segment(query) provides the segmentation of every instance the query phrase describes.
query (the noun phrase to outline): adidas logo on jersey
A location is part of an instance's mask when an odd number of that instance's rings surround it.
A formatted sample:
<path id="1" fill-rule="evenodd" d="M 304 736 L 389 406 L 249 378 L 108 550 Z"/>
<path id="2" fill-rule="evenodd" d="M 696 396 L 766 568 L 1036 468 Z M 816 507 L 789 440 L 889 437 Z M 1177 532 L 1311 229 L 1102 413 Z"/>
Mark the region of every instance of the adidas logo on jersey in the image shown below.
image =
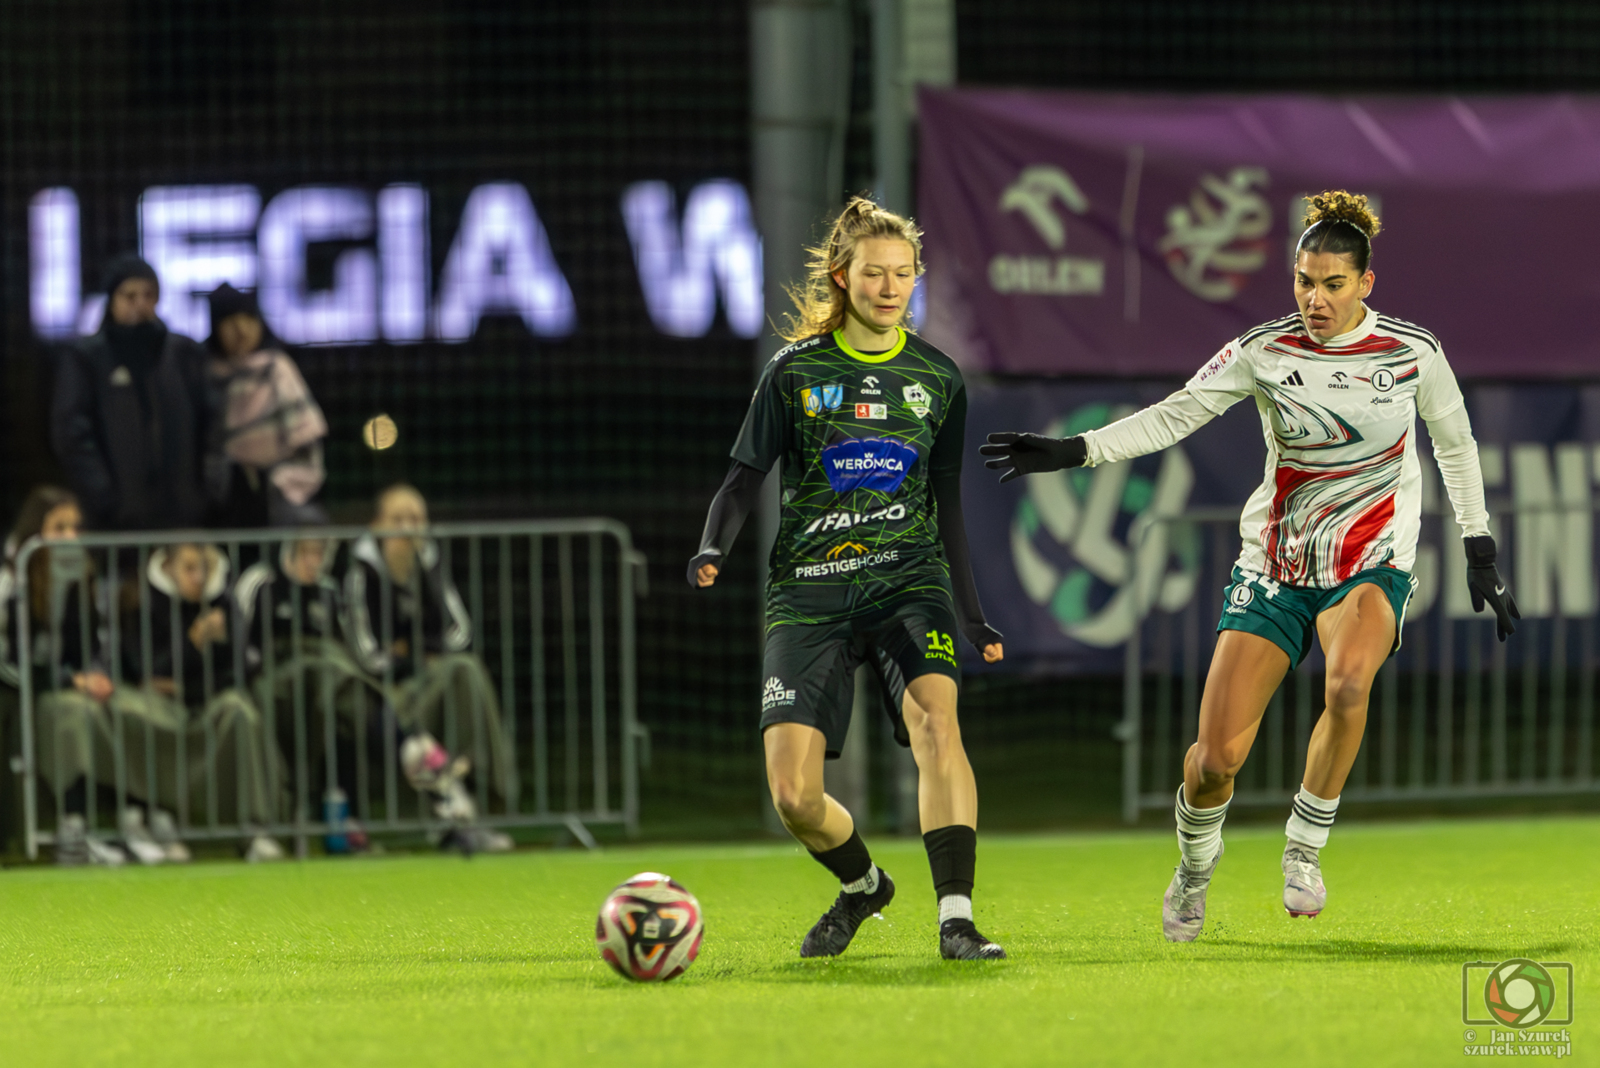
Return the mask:
<path id="1" fill-rule="evenodd" d="M 1293 386 L 1302 386 L 1305 384 L 1298 369 L 1289 376 L 1282 380 L 1281 384 Z"/>

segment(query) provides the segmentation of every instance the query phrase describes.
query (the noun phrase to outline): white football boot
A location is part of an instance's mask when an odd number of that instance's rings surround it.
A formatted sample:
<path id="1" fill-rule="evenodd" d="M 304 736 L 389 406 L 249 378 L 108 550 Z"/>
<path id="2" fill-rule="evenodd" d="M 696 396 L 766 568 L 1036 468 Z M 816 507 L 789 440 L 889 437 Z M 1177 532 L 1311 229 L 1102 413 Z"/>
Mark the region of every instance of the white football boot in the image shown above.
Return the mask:
<path id="1" fill-rule="evenodd" d="M 1198 937 L 1204 926 L 1207 889 L 1224 849 L 1220 845 L 1217 855 L 1207 867 L 1200 871 L 1192 871 L 1180 863 L 1164 896 L 1162 914 L 1162 929 L 1167 940 L 1175 942 L 1189 942 Z"/>
<path id="2" fill-rule="evenodd" d="M 173 816 L 164 810 L 152 809 L 149 814 L 149 827 L 152 838 L 164 849 L 166 861 L 170 863 L 188 863 L 192 858 L 190 851 L 179 836 Z"/>
<path id="3" fill-rule="evenodd" d="M 1327 893 L 1320 869 L 1319 852 L 1317 848 L 1290 840 L 1286 845 L 1282 860 L 1282 868 L 1285 879 L 1283 895 L 1284 906 L 1291 917 L 1316 917 L 1326 905 Z"/>
<path id="4" fill-rule="evenodd" d="M 143 865 L 159 865 L 167 859 L 165 850 L 151 835 L 145 824 L 143 811 L 132 806 L 124 808 L 119 821 L 119 827 L 126 850 Z"/>

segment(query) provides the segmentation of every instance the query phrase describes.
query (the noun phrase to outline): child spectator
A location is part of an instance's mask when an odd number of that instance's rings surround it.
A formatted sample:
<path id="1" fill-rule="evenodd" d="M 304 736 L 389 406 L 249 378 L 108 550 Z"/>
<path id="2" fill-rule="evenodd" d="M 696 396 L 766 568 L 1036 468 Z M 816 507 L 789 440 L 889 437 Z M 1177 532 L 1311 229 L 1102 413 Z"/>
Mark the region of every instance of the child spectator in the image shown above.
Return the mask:
<path id="1" fill-rule="evenodd" d="M 226 465 L 226 473 L 215 477 L 223 496 L 216 519 L 218 526 L 247 528 L 303 525 L 327 520 L 312 500 L 324 482 L 323 441 L 329 429 L 294 360 L 276 346 L 265 329 L 254 296 L 225 283 L 209 295 L 212 331 L 205 344 L 211 355 L 207 371 L 220 410 L 215 422 L 221 441 L 212 448 L 212 462 Z"/>
<path id="2" fill-rule="evenodd" d="M 473 625 L 435 542 L 421 534 L 427 524 L 427 505 L 418 489 L 398 483 L 379 493 L 369 531 L 355 542 L 346 576 L 346 633 L 357 660 L 366 671 L 389 686 L 387 694 L 403 733 L 442 737 L 445 750 L 466 756 L 489 776 L 489 785 L 502 796 L 508 796 L 509 764 L 501 729 L 501 711 L 492 679 L 481 659 L 470 651 Z M 510 848 L 509 838 L 483 828 L 475 828 L 470 848 L 476 850 Z M 456 808 L 457 818 L 471 820 Z M 426 760 L 446 766 L 432 756 Z"/>
<path id="3" fill-rule="evenodd" d="M 303 734 L 307 752 L 307 773 L 314 781 L 324 776 L 326 768 L 326 737 L 320 715 L 330 697 L 336 718 L 335 736 L 347 743 L 378 743 L 377 727 L 368 721 L 382 698 L 381 685 L 356 662 L 336 633 L 342 613 L 343 593 L 329 574 L 333 553 L 329 542 L 315 537 L 285 541 L 276 552 L 245 570 L 235 587 L 234 598 L 239 607 L 247 642 L 245 660 L 259 708 L 273 710 L 279 748 L 292 761 L 296 750 L 295 719 L 296 693 L 303 695 L 306 718 Z M 322 790 L 335 784 L 331 780 L 321 784 Z M 363 728 L 368 728 L 366 739 L 359 737 Z"/>
<path id="4" fill-rule="evenodd" d="M 6 547 L 7 565 L 0 572 L 0 679 L 10 688 L 22 684 L 21 628 L 28 625 L 30 682 L 35 698 L 36 771 L 62 801 L 57 824 L 56 857 L 60 864 L 120 864 L 126 858 L 114 844 L 86 836 L 85 812 L 96 800 L 86 790 L 91 777 L 100 789 L 109 790 L 115 785 L 119 746 L 126 804 L 119 815 L 119 828 L 126 847 L 143 863 L 189 860 L 168 812 L 151 807 L 148 820 L 142 808 L 158 799 L 147 776 L 152 756 L 157 764 L 171 760 L 177 737 L 164 720 L 149 720 L 105 672 L 99 586 L 88 556 L 69 544 L 78 538 L 82 517 L 76 498 L 64 489 L 42 485 L 28 494 Z M 50 544 L 29 556 L 25 604 L 16 569 L 17 552 L 35 535 Z M 171 791 L 160 799 L 170 805 Z"/>
<path id="5" fill-rule="evenodd" d="M 210 812 L 217 821 L 261 825 L 272 821 L 282 800 L 275 786 L 283 781 L 275 750 L 265 733 L 260 712 L 243 690 L 235 687 L 234 656 L 229 637 L 226 558 L 212 545 L 185 544 L 152 552 L 146 570 L 149 623 L 148 645 L 141 636 L 142 611 L 136 604 L 122 623 L 124 671 L 129 679 L 145 679 L 144 689 L 125 688 L 124 702 L 146 718 L 168 724 L 187 735 L 188 788 L 192 810 Z M 245 847 L 246 860 L 274 860 L 283 857 L 282 847 L 268 836 L 254 832 Z"/>

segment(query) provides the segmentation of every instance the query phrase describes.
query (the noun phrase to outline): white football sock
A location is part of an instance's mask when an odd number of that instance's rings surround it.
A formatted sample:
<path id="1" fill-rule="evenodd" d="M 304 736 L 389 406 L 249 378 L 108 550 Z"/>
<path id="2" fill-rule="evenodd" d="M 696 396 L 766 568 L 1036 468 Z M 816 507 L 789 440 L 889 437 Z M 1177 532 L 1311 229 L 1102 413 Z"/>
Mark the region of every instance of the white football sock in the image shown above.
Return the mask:
<path id="1" fill-rule="evenodd" d="M 879 868 L 873 863 L 866 875 L 853 882 L 841 884 L 844 891 L 848 893 L 874 893 L 879 887 Z"/>
<path id="2" fill-rule="evenodd" d="M 938 903 L 939 915 L 939 921 L 941 925 L 949 920 L 956 919 L 972 920 L 973 916 L 971 897 L 963 895 L 950 894 L 940 898 Z"/>
<path id="3" fill-rule="evenodd" d="M 1326 846 L 1339 804 L 1339 797 L 1329 800 L 1318 797 L 1302 786 L 1295 797 L 1291 815 L 1286 824 L 1286 835 L 1293 841 L 1318 849 Z"/>
<path id="4" fill-rule="evenodd" d="M 1221 832 L 1229 802 L 1212 808 L 1195 808 L 1185 800 L 1184 787 L 1179 787 L 1175 807 L 1175 815 L 1183 867 L 1193 871 L 1202 871 L 1215 860 L 1221 848 L 1222 839 Z"/>

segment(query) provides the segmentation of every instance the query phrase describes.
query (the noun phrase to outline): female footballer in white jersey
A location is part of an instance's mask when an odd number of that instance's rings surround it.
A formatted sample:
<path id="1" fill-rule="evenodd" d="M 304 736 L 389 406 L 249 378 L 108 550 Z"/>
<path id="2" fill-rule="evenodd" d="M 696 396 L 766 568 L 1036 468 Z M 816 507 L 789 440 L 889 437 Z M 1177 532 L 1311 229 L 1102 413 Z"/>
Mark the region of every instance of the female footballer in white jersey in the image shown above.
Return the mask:
<path id="1" fill-rule="evenodd" d="M 1316 916 L 1327 901 L 1319 860 L 1364 732 L 1371 684 L 1379 668 L 1399 644 L 1420 525 L 1421 473 L 1415 445 L 1415 417 L 1423 419 L 1464 540 L 1473 608 L 1493 607 L 1500 641 L 1513 632 L 1518 609 L 1497 571 L 1476 448 L 1461 393 L 1436 337 L 1417 326 L 1378 313 L 1363 303 L 1372 290 L 1371 240 L 1381 225 L 1364 197 L 1337 190 L 1312 197 L 1293 265 L 1298 313 L 1263 325 L 1229 342 L 1181 390 L 1155 405 L 1100 430 L 1065 439 L 1013 433 L 991 434 L 982 450 L 1006 480 L 1028 474 L 1125 460 L 1169 447 L 1243 399 L 1255 398 L 1268 448 L 1264 478 L 1243 509 L 1240 528 L 1243 547 L 1229 585 L 1200 710 L 1198 739 L 1188 752 L 1175 808 L 1181 859 L 1163 901 L 1163 932 L 1171 941 L 1192 941 L 1203 929 L 1206 891 L 1222 850 L 1221 830 L 1233 787 L 1272 694 L 1319 637 L 1327 660 L 1326 707 L 1309 741 L 1304 778 L 1286 828 L 1284 906 L 1292 916 Z"/>

